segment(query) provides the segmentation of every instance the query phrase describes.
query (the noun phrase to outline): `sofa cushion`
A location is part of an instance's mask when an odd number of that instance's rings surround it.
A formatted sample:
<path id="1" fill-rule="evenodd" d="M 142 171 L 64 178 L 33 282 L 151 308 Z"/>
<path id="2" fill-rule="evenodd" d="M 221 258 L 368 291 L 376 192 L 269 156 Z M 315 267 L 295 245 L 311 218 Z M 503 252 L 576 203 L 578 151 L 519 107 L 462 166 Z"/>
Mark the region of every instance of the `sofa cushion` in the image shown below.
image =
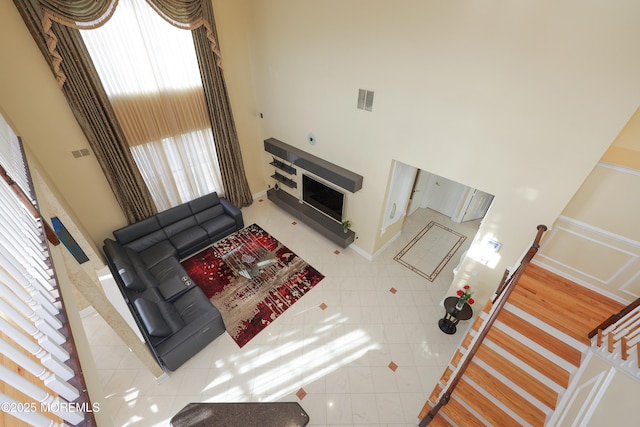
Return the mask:
<path id="1" fill-rule="evenodd" d="M 173 333 L 170 325 L 166 322 L 158 304 L 145 298 L 139 298 L 135 300 L 134 304 L 143 323 L 149 335 L 157 337 L 165 337 Z"/>
<path id="2" fill-rule="evenodd" d="M 219 216 L 224 215 L 224 208 L 219 203 L 218 205 L 211 207 L 194 214 L 195 219 L 196 219 L 199 225 L 211 219 L 215 218 Z"/>
<path id="3" fill-rule="evenodd" d="M 209 238 L 213 241 L 217 240 L 225 235 L 229 234 L 229 231 L 234 231 L 235 229 L 236 223 L 233 218 L 226 215 L 220 215 L 201 224 L 202 227 L 208 232 Z"/>
<path id="4" fill-rule="evenodd" d="M 134 265 L 135 272 L 138 276 L 139 280 L 148 288 L 157 287 L 159 282 L 151 273 L 147 267 L 143 265 Z"/>
<path id="5" fill-rule="evenodd" d="M 164 231 L 170 239 L 175 236 L 185 231 L 193 229 L 198 227 L 196 220 L 192 215 L 190 217 L 182 219 L 178 221 L 168 225 L 164 227 Z"/>
<path id="6" fill-rule="evenodd" d="M 176 333 L 185 326 L 185 322 L 180 316 L 174 305 L 166 301 L 161 301 L 158 305 L 159 310 L 170 329 L 172 333 Z"/>
<path id="7" fill-rule="evenodd" d="M 188 274 L 177 258 L 168 258 L 158 263 L 148 271 L 159 281 L 162 282 L 172 277 L 177 276 L 188 276 Z"/>
<path id="8" fill-rule="evenodd" d="M 190 207 L 198 224 L 202 225 L 207 222 L 220 216 L 225 214 L 225 210 L 216 192 L 192 200 L 189 204 Z M 206 231 L 211 235 L 210 229 Z"/>
<path id="9" fill-rule="evenodd" d="M 214 312 L 219 315 L 218 311 L 212 304 L 201 289 L 198 286 L 194 286 L 174 302 L 173 306 L 185 324 L 189 324 L 198 319 L 203 313 L 210 312 Z"/>
<path id="10" fill-rule="evenodd" d="M 169 238 L 171 242 L 176 248 L 181 258 L 185 257 L 192 254 L 205 247 L 209 244 L 209 237 L 207 232 L 202 226 L 195 226 L 179 233 Z"/>
<path id="11" fill-rule="evenodd" d="M 156 231 L 125 244 L 126 247 L 128 247 L 141 254 L 145 251 L 159 244 L 168 243 L 168 238 L 163 230 L 158 230 Z"/>
<path id="12" fill-rule="evenodd" d="M 134 265 L 143 265 L 144 267 L 144 262 L 142 258 L 139 253 L 131 248 L 127 247 L 125 247 L 125 249 L 128 259 L 129 262 Z"/>
<path id="13" fill-rule="evenodd" d="M 141 258 L 145 265 L 149 268 L 151 268 L 160 262 L 168 258 L 173 257 L 178 257 L 178 253 L 175 247 L 168 240 L 164 240 L 139 252 Z"/>
<path id="14" fill-rule="evenodd" d="M 167 231 L 169 226 L 180 222 L 184 220 L 190 220 L 194 223 L 191 210 L 188 204 L 185 203 L 171 208 L 157 214 L 156 216 L 161 227 Z M 181 229 L 187 228 L 193 225 L 193 224 L 184 227 Z M 181 231 L 180 227 L 177 231 Z M 172 235 L 169 232 L 168 235 Z"/>
<path id="15" fill-rule="evenodd" d="M 220 200 L 217 194 L 215 192 L 197 198 L 192 200 L 188 204 L 193 214 L 196 214 L 210 208 L 220 205 Z"/>
<path id="16" fill-rule="evenodd" d="M 155 216 L 142 220 L 121 228 L 113 232 L 114 235 L 117 241 L 123 245 L 130 246 L 127 244 L 134 242 L 139 239 L 144 238 L 158 231 L 161 231 L 161 227 L 156 217 Z M 135 250 L 140 251 L 140 249 L 134 247 Z"/>

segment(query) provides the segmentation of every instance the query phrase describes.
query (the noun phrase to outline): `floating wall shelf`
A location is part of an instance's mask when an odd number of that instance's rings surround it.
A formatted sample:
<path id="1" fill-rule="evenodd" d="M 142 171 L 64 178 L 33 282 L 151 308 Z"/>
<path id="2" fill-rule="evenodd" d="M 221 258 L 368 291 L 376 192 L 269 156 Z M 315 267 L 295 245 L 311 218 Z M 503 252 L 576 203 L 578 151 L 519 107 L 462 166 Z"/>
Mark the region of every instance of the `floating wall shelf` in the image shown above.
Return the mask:
<path id="1" fill-rule="evenodd" d="M 274 138 L 270 138 L 264 141 L 264 146 L 266 151 L 316 175 L 336 185 L 353 193 L 361 189 L 363 178 L 362 176 L 297 148 L 278 140 Z"/>
<path id="2" fill-rule="evenodd" d="M 297 174 L 297 170 L 293 167 L 285 163 L 274 158 L 272 162 L 270 162 L 270 165 L 272 165 L 281 170 L 289 174 L 295 175 Z"/>
<path id="3" fill-rule="evenodd" d="M 293 180 L 284 176 L 284 175 L 280 174 L 276 171 L 271 177 L 287 186 L 291 188 L 297 188 L 297 183 Z"/>

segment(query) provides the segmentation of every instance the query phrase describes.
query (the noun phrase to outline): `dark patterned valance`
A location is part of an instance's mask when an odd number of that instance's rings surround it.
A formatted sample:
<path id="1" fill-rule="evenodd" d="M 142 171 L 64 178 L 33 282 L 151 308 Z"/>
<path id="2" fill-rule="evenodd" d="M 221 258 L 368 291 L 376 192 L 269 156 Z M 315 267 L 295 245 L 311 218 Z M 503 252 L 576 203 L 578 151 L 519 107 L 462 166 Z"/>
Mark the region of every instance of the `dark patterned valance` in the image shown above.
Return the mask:
<path id="1" fill-rule="evenodd" d="M 90 29 L 98 27 L 107 22 L 113 14 L 118 4 L 118 0 L 27 0 L 41 12 L 41 27 L 46 36 L 46 44 L 52 63 L 57 82 L 62 87 L 66 81 L 66 77 L 60 67 L 62 58 L 57 50 L 58 38 L 53 29 L 52 21 L 76 29 Z M 216 58 L 216 65 L 221 68 L 221 57 L 212 23 L 214 22 L 210 5 L 210 0 L 146 0 L 149 5 L 165 20 L 176 27 L 188 30 L 194 30 L 201 27 L 206 28 L 206 37 Z"/>
<path id="2" fill-rule="evenodd" d="M 155 213 L 155 206 L 129 151 L 129 146 L 118 122 L 95 69 L 77 29 L 90 29 L 101 25 L 108 21 L 118 5 L 118 0 L 13 0 L 37 44 L 46 58 L 77 119 L 96 155 L 127 218 L 131 222 L 145 218 Z M 192 30 L 217 152 L 227 198 L 238 206 L 251 205 L 252 199 L 245 173 L 236 130 L 222 70 L 213 11 L 211 0 L 146 0 L 165 20 L 177 27 Z"/>

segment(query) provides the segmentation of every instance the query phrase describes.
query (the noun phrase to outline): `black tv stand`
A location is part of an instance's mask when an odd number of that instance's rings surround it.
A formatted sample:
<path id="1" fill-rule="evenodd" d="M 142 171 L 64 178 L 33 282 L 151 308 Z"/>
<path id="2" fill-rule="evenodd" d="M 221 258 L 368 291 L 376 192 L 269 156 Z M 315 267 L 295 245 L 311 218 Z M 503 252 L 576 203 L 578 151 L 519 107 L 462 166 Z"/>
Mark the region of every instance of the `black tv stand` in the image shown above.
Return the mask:
<path id="1" fill-rule="evenodd" d="M 355 237 L 355 233 L 350 229 L 345 233 L 342 225 L 315 209 L 301 202 L 295 197 L 283 190 L 271 189 L 267 191 L 267 197 L 275 204 L 329 239 L 342 247 L 346 247 L 354 241 Z"/>

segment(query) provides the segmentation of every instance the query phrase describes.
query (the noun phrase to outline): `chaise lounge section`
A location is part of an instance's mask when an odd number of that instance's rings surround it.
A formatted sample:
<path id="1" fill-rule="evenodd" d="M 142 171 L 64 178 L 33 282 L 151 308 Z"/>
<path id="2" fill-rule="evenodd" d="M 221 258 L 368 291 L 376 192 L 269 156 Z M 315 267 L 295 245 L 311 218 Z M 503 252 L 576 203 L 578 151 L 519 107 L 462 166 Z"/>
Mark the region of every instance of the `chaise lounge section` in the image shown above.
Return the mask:
<path id="1" fill-rule="evenodd" d="M 216 193 L 211 193 L 112 232 L 115 239 L 105 239 L 103 248 L 108 264 L 125 300 L 149 347 L 160 365 L 172 372 L 225 331 L 221 315 L 204 294 L 193 282 L 179 261 L 194 254 L 220 239 L 244 227 L 241 211 L 224 198 L 219 198 Z"/>

